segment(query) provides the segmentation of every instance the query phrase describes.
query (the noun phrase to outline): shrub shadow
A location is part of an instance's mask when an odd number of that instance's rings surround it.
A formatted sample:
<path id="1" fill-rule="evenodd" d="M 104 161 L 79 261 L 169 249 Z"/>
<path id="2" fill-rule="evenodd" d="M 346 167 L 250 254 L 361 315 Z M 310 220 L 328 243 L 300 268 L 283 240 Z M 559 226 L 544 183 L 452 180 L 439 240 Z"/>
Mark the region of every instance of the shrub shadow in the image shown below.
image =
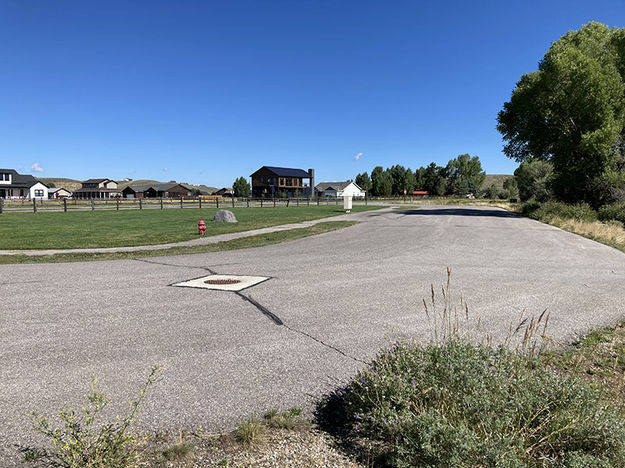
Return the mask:
<path id="1" fill-rule="evenodd" d="M 405 215 L 430 216 L 456 216 L 479 217 L 513 218 L 520 218 L 520 215 L 504 210 L 484 210 L 472 208 L 437 208 L 435 209 L 412 209 L 401 212 Z"/>

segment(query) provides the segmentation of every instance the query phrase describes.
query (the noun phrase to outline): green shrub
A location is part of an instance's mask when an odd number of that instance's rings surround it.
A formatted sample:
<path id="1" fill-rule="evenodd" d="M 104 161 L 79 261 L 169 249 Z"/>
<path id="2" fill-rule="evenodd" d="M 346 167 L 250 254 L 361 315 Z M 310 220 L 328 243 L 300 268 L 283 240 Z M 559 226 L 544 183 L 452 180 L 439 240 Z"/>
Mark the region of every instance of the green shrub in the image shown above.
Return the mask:
<path id="1" fill-rule="evenodd" d="M 506 349 L 475 345 L 456 339 L 443 344 L 433 344 L 423 347 L 398 343 L 391 348 L 380 353 L 368 369 L 359 374 L 326 405 L 338 408 L 335 423 L 350 427 L 353 434 L 377 442 L 384 465 L 399 467 L 561 467 L 575 468 L 583 466 L 625 467 L 625 420 L 616 409 L 603 404 L 598 389 L 575 377 L 560 375 L 544 366 L 539 360 L 527 358 Z"/>
<path id="2" fill-rule="evenodd" d="M 549 201 L 544 203 L 540 203 L 534 200 L 523 203 L 520 210 L 522 214 L 536 220 L 549 220 L 558 217 L 564 219 L 573 219 L 583 221 L 593 221 L 597 220 L 597 213 L 588 203 L 571 204 L 553 201 Z"/>
<path id="3" fill-rule="evenodd" d="M 625 202 L 620 202 L 604 206 L 599 209 L 598 216 L 599 220 L 604 221 L 618 221 L 625 224 Z"/>
<path id="4" fill-rule="evenodd" d="M 35 430 L 44 435 L 51 443 L 52 447 L 43 451 L 42 455 L 52 466 L 67 468 L 107 468 L 130 467 L 137 465 L 141 441 L 130 430 L 137 417 L 140 405 L 145 398 L 149 387 L 157 381 L 161 367 L 154 366 L 136 400 L 131 402 L 131 411 L 125 418 L 117 417 L 114 422 L 102 422 L 103 412 L 110 402 L 102 393 L 96 390 L 97 378 L 92 375 L 91 380 L 90 392 L 86 395 L 87 403 L 83 408 L 83 414 L 78 413 L 72 408 L 67 408 L 57 412 L 61 421 L 61 426 L 55 427 L 51 419 L 33 412 L 32 415 L 35 419 Z"/>

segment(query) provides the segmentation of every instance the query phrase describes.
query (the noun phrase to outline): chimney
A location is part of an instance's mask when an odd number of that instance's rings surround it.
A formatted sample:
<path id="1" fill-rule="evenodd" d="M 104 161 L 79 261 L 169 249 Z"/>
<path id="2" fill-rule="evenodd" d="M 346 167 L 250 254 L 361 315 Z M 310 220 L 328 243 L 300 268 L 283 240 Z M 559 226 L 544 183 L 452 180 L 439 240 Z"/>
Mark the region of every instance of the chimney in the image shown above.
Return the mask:
<path id="1" fill-rule="evenodd" d="M 310 168 L 312 169 L 308 169 L 308 173 L 310 176 L 310 189 L 309 187 L 310 192 L 310 196 L 313 197 L 315 195 L 314 190 L 315 185 L 314 180 L 314 173 L 315 173 L 314 169 Z"/>

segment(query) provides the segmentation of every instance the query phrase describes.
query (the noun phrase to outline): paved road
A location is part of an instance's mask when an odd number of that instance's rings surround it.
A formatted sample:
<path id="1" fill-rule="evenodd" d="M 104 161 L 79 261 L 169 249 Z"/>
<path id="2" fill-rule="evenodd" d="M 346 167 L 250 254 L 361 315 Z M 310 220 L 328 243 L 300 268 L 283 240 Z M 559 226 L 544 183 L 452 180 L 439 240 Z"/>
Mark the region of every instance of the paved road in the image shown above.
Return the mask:
<path id="1" fill-rule="evenodd" d="M 0 266 L 0 359 L 0 441 L 3 448 L 0 457 L 7 464 L 16 444 L 33 442 L 25 412 L 33 409 L 50 412 L 67 404 L 78 405 L 86 390 L 90 372 L 99 375 L 103 389 L 124 407 L 146 376 L 151 364 L 164 364 L 167 371 L 144 407 L 142 425 L 146 428 L 194 428 L 198 423 L 208 430 L 230 429 L 241 419 L 270 408 L 312 407 L 315 399 L 349 377 L 382 346 L 397 338 L 429 339 L 430 331 L 420 301 L 429 294 L 430 284 L 445 282 L 447 265 L 453 270 L 452 288 L 464 294 L 474 321 L 479 317 L 484 328 L 500 339 L 524 309 L 532 315 L 547 309 L 551 312 L 550 331 L 556 340 L 569 339 L 593 327 L 615 323 L 625 315 L 625 254 L 561 230 L 493 208 L 428 206 L 409 212 L 382 210 L 358 214 L 364 222 L 348 229 L 262 248 L 196 255 L 93 263 Z M 268 276 L 272 279 L 242 292 L 283 320 L 284 326 L 277 325 L 250 302 L 234 293 L 174 287 L 168 285 L 207 274 L 216 273 Z"/>

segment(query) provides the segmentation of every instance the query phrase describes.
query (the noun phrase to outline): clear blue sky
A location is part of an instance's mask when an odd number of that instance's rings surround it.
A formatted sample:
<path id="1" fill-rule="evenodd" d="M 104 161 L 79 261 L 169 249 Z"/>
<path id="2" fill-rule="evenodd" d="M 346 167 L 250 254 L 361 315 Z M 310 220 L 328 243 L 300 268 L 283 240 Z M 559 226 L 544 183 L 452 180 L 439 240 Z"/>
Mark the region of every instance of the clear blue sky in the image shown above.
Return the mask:
<path id="1" fill-rule="evenodd" d="M 549 45 L 563 34 L 592 20 L 625 28 L 624 0 L 492 1 L 473 2 L 252 0 L 248 1 L 170 1 L 0 0 L 0 167 L 21 168 L 21 172 L 49 177 L 176 180 L 228 187 L 237 176 L 247 176 L 263 164 L 317 169 L 317 180 L 344 180 L 375 166 L 399 164 L 413 168 L 435 161 L 442 165 L 461 152 L 479 156 L 488 173 L 511 173 L 517 165 L 501 153 L 502 142 L 495 128 L 497 114 L 522 73 L 534 71 Z"/>

